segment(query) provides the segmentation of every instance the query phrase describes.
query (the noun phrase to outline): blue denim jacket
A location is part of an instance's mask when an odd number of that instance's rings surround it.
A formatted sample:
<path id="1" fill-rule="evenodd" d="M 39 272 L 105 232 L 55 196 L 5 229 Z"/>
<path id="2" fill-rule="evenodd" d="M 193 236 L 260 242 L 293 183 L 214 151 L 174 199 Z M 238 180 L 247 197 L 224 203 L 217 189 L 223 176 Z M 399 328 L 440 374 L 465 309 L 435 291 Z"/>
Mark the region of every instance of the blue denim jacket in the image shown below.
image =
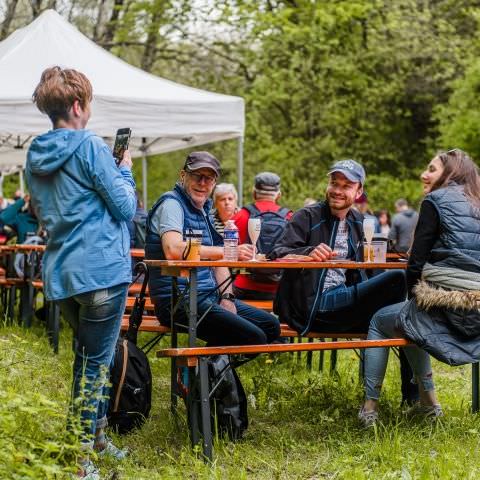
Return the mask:
<path id="1" fill-rule="evenodd" d="M 131 282 L 131 267 L 129 249 L 130 240 L 127 224 L 133 218 L 136 208 L 135 184 L 129 168 L 117 168 L 110 150 L 103 140 L 87 130 L 54 129 L 34 139 L 27 154 L 26 177 L 33 205 L 40 221 L 47 230 L 49 238 L 43 261 L 43 277 L 47 300 L 58 300 L 85 292 Z"/>

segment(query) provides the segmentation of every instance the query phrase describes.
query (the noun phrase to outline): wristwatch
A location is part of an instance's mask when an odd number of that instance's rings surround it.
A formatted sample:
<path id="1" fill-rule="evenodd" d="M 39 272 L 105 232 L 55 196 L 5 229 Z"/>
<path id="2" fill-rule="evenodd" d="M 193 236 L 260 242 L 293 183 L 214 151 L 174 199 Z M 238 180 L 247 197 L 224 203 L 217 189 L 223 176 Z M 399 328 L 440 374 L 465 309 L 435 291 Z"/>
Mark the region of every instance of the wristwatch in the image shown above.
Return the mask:
<path id="1" fill-rule="evenodd" d="M 233 302 L 235 299 L 236 298 L 234 294 L 232 293 L 224 293 L 221 295 L 221 299 L 225 299 Z"/>

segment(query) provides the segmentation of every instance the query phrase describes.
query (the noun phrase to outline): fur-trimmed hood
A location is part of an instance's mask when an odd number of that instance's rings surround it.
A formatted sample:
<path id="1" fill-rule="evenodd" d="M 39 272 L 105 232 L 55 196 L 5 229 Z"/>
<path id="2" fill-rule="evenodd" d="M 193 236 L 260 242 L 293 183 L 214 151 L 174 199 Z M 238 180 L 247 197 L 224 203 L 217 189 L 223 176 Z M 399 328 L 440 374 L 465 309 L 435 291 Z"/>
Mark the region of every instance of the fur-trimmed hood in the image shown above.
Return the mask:
<path id="1" fill-rule="evenodd" d="M 413 292 L 414 292 L 417 304 L 421 308 L 428 310 L 434 307 L 438 307 L 455 310 L 476 310 L 480 309 L 480 290 L 469 290 L 465 291 L 455 290 L 448 290 L 441 288 L 434 287 L 433 285 L 424 281 L 420 281 L 414 288 Z"/>

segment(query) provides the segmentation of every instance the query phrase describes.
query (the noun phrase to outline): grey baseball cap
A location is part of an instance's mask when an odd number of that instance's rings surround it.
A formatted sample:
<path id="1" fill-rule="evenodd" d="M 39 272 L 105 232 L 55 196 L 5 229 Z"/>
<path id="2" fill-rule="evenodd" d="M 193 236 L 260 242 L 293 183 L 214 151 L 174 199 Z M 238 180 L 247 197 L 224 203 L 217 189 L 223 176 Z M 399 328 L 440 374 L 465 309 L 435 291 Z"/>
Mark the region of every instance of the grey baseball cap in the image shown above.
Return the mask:
<path id="1" fill-rule="evenodd" d="M 278 192 L 280 189 L 280 178 L 277 174 L 270 172 L 261 172 L 255 176 L 254 185 L 256 190 L 270 192 Z"/>
<path id="2" fill-rule="evenodd" d="M 349 180 L 353 182 L 358 182 L 363 185 L 365 181 L 366 175 L 365 170 L 362 165 L 355 161 L 351 159 L 339 161 L 333 165 L 327 175 L 337 172 L 342 173 Z"/>
<path id="3" fill-rule="evenodd" d="M 221 170 L 219 161 L 213 155 L 208 152 L 204 151 L 197 151 L 189 154 L 186 159 L 184 166 L 184 170 L 188 171 L 192 171 L 197 170 L 203 168 L 208 168 L 214 171 L 218 177 L 220 176 Z"/>

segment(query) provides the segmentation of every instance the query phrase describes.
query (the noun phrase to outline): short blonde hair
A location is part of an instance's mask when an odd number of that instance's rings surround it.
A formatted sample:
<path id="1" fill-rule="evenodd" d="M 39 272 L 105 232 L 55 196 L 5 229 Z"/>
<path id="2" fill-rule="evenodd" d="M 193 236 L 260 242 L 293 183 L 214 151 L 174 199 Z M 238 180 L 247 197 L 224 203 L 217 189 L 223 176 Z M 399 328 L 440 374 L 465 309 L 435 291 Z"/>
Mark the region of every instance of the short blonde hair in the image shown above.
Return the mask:
<path id="1" fill-rule="evenodd" d="M 47 114 L 54 125 L 60 119 L 67 120 L 69 111 L 77 99 L 83 110 L 93 97 L 92 85 L 88 79 L 84 74 L 73 69 L 63 69 L 58 66 L 45 69 L 43 72 L 40 81 L 35 90 L 32 96 L 33 101 L 41 112 Z"/>

